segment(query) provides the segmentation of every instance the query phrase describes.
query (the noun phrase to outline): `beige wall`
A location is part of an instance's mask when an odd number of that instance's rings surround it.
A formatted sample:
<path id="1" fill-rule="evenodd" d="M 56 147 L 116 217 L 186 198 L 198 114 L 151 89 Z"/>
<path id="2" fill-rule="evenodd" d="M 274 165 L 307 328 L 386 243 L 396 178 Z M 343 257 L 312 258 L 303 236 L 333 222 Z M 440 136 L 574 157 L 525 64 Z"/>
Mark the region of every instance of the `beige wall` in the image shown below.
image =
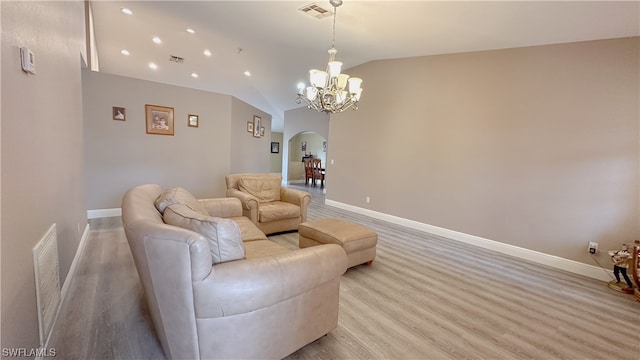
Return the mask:
<path id="1" fill-rule="evenodd" d="M 329 157 L 336 163 L 327 167 L 332 181 L 326 196 L 331 200 L 594 265 L 586 250 L 589 241 L 599 242 L 602 250 L 615 248 L 640 237 L 639 188 L 640 141 L 639 38 L 622 39 L 372 62 L 350 69 L 349 73 L 363 78 L 363 96 L 359 111 L 331 115 Z M 601 253 L 602 261 L 608 263 L 606 254 Z"/>
<path id="2" fill-rule="evenodd" d="M 316 158 L 321 158 L 323 166 L 326 161 L 326 152 L 323 151 L 323 144 L 326 140 L 325 138 L 315 133 L 309 132 L 304 133 L 298 134 L 289 140 L 290 142 L 289 160 L 292 161 L 301 162 L 302 157 L 305 155 L 312 155 Z M 306 151 L 302 151 L 301 143 L 306 141 Z"/>
<path id="3" fill-rule="evenodd" d="M 255 114 L 262 116 L 266 126 L 270 126 L 270 116 L 230 96 L 114 75 L 83 70 L 85 159 L 87 195 L 87 208 L 91 210 L 119 208 L 123 193 L 131 187 L 145 183 L 157 183 L 165 187 L 183 186 L 199 197 L 225 197 L 225 176 L 230 173 L 243 171 L 268 172 L 270 151 L 268 137 L 256 138 L 246 131 L 246 122 Z M 144 111 L 146 104 L 174 107 L 174 136 L 146 134 Z M 126 107 L 126 121 L 112 121 L 112 106 Z M 200 125 L 196 128 L 187 126 L 187 114 L 198 114 Z"/>
<path id="4" fill-rule="evenodd" d="M 289 175 L 288 180 L 293 181 L 304 182 L 305 178 L 305 173 L 304 164 L 302 161 L 303 156 L 308 155 L 312 155 L 316 158 L 320 158 L 323 167 L 326 163 L 326 153 L 323 149 L 323 143 L 327 140 L 316 133 L 310 132 L 306 132 L 302 133 L 299 133 L 289 140 Z M 306 151 L 302 151 L 302 142 L 306 142 Z"/>
<path id="5" fill-rule="evenodd" d="M 290 159 L 289 151 L 299 151 L 300 144 L 296 144 L 298 150 L 289 148 L 289 143 L 292 138 L 298 134 L 305 132 L 313 132 L 325 138 L 328 138 L 329 130 L 329 117 L 326 113 L 319 112 L 304 107 L 285 111 L 284 123 L 283 142 L 283 159 Z M 299 181 L 300 164 L 295 165 L 298 167 L 293 168 L 289 172 L 289 161 L 283 162 L 283 177 L 289 181 Z M 331 175 L 328 173 L 327 178 Z"/>
<path id="6" fill-rule="evenodd" d="M 271 131 L 271 115 L 245 103 L 239 99 L 233 98 L 232 102 L 231 159 L 231 173 L 244 173 L 248 172 L 269 173 L 271 166 L 270 155 Z M 253 122 L 254 115 L 260 117 L 262 125 L 265 129 L 265 135 L 258 138 L 247 132 L 247 122 Z"/>
<path id="7" fill-rule="evenodd" d="M 279 153 L 271 153 L 270 159 L 271 163 L 270 172 L 275 173 L 282 174 L 282 159 L 283 137 L 283 133 L 279 132 L 271 132 L 271 142 L 279 142 Z"/>
<path id="8" fill-rule="evenodd" d="M 2 226 L 1 231 L 1 285 L 2 348 L 13 347 L 38 348 L 39 340 L 32 249 L 52 224 L 56 222 L 61 283 L 65 280 L 87 223 L 83 169 L 81 63 L 81 54 L 85 53 L 84 2 L 24 2 L 2 1 L 0 5 L 2 18 L 1 73 L 2 80 L 1 199 Z M 36 55 L 36 75 L 27 75 L 20 68 L 19 46 L 28 46 Z"/>

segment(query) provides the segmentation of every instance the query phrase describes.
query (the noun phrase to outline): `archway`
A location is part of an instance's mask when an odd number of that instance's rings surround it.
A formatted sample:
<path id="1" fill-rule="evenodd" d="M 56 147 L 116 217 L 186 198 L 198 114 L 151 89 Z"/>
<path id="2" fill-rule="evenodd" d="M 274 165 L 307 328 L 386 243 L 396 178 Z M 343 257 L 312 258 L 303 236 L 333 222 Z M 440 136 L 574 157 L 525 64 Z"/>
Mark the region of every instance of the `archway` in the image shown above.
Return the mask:
<path id="1" fill-rule="evenodd" d="M 313 157 L 321 159 L 323 166 L 326 164 L 327 156 L 327 140 L 322 136 L 317 133 L 309 131 L 305 131 L 295 135 L 288 141 L 288 171 L 287 182 L 291 184 L 297 183 L 302 184 L 305 182 L 305 173 L 303 159 L 306 157 Z"/>

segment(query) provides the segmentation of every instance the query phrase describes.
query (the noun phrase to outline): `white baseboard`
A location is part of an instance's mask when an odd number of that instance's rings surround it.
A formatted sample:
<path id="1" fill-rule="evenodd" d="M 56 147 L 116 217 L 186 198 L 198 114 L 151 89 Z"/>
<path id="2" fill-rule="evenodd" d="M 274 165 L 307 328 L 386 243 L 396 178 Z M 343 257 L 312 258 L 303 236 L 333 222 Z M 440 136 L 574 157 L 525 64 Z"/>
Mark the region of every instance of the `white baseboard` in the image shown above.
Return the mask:
<path id="1" fill-rule="evenodd" d="M 611 280 L 613 276 L 611 270 L 604 270 L 599 267 L 552 255 L 472 235 L 411 220 L 379 212 L 350 205 L 327 199 L 324 204 L 371 217 L 444 237 L 476 246 L 538 263 L 607 282 Z"/>
<path id="2" fill-rule="evenodd" d="M 104 209 L 88 210 L 87 213 L 87 218 L 90 219 L 109 217 L 116 217 L 121 216 L 121 208 L 114 208 L 110 209 Z"/>

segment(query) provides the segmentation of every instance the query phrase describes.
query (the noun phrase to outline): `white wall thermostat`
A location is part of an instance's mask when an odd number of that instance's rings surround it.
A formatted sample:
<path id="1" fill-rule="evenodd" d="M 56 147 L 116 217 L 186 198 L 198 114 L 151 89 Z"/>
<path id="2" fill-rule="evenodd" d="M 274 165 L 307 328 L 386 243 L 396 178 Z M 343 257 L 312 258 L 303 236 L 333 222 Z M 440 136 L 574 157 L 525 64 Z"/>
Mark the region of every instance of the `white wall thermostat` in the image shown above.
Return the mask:
<path id="1" fill-rule="evenodd" d="M 34 74 L 35 74 L 35 56 L 33 52 L 31 51 L 26 47 L 22 47 L 20 48 L 21 60 L 22 70 L 29 73 Z"/>

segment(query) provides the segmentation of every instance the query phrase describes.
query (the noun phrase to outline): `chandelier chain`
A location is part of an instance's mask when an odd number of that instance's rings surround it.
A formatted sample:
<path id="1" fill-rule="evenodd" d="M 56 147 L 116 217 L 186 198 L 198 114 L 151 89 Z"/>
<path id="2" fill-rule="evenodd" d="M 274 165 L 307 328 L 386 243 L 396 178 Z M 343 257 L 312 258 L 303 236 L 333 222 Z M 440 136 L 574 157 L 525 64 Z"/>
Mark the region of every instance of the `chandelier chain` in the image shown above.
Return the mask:
<path id="1" fill-rule="evenodd" d="M 336 25 L 337 12 L 337 8 L 334 4 L 334 8 L 333 25 L 332 29 L 333 33 L 332 44 L 332 48 L 335 48 L 335 43 Z"/>

